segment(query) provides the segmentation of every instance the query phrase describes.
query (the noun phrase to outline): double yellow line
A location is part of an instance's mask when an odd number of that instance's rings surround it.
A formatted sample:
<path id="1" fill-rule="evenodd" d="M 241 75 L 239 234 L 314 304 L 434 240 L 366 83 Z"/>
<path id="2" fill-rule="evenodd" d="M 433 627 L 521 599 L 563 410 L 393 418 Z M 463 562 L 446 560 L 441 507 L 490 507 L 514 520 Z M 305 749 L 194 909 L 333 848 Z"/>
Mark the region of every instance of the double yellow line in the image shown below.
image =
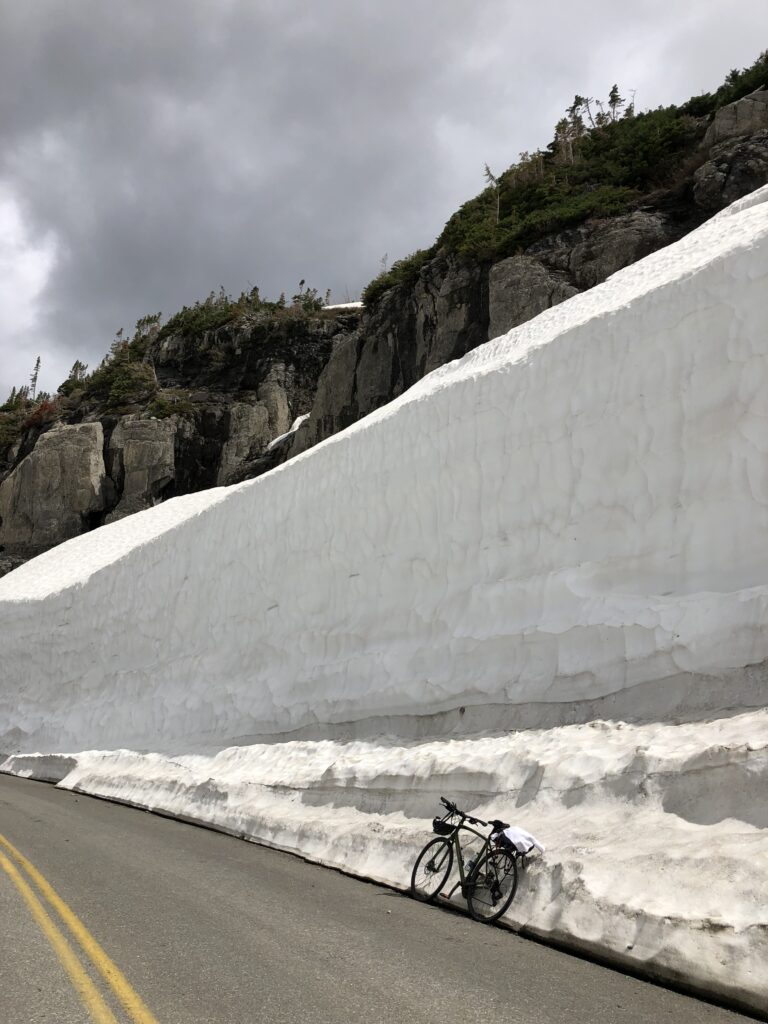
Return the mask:
<path id="1" fill-rule="evenodd" d="M 158 1024 L 156 1019 L 113 962 L 66 903 L 62 900 L 44 877 L 5 837 L 0 834 L 0 867 L 9 877 L 20 893 L 33 917 L 49 941 L 95 1024 L 119 1024 L 116 1018 L 78 958 L 68 939 L 56 924 L 18 867 L 23 870 L 47 903 L 58 915 L 87 958 L 123 1006 L 133 1024 Z"/>

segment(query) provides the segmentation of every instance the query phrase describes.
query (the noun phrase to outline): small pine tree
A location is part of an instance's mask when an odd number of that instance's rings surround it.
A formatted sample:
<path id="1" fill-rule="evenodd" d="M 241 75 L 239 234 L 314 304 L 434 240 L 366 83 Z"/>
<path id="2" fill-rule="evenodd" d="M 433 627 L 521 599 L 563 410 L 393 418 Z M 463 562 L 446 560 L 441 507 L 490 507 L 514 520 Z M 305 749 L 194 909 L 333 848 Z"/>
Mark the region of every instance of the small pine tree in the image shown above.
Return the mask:
<path id="1" fill-rule="evenodd" d="M 594 118 L 594 124 L 597 129 L 600 129 L 605 127 L 611 123 L 611 117 L 605 110 L 605 106 L 602 101 L 596 99 L 595 103 L 598 108 L 598 112 Z"/>
<path id="2" fill-rule="evenodd" d="M 77 384 L 82 382 L 85 378 L 87 370 L 87 364 L 85 364 L 79 360 L 76 360 L 70 371 L 68 379 Z"/>
<path id="3" fill-rule="evenodd" d="M 621 109 L 625 105 L 625 100 L 620 96 L 617 84 L 614 84 L 611 89 L 609 94 L 608 105 L 610 112 L 610 119 L 612 122 L 617 120 Z"/>
<path id="4" fill-rule="evenodd" d="M 487 163 L 484 164 L 484 177 L 487 183 L 495 189 L 496 195 L 496 224 L 499 224 L 500 214 L 500 179 L 494 175 Z"/>
<path id="5" fill-rule="evenodd" d="M 573 149 L 571 133 L 571 124 L 567 118 L 563 118 L 555 125 L 555 132 L 554 141 L 561 163 L 568 165 L 573 163 Z"/>
<path id="6" fill-rule="evenodd" d="M 39 373 L 41 365 L 41 359 L 38 355 L 34 368 L 30 377 L 30 381 L 31 397 L 33 401 L 35 400 Z"/>

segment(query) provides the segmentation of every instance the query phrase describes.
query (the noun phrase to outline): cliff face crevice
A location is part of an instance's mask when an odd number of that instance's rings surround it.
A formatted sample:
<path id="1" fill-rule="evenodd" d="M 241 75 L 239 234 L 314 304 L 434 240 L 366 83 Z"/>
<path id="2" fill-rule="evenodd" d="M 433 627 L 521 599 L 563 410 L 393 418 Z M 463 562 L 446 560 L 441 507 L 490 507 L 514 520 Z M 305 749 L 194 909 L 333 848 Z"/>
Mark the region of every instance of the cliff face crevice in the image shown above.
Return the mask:
<path id="1" fill-rule="evenodd" d="M 70 399 L 54 423 L 30 425 L 14 443 L 0 449 L 0 576 L 26 559 L 70 537 L 181 494 L 238 482 L 261 474 L 346 427 L 395 398 L 430 371 L 610 277 L 615 272 L 680 238 L 714 213 L 768 182 L 768 102 L 760 91 L 718 111 L 684 181 L 645 200 L 629 213 L 586 221 L 543 238 L 494 265 L 440 251 L 422 267 L 413 283 L 391 287 L 368 309 L 332 309 L 315 316 L 250 317 L 192 337 L 160 334 L 149 345 L 145 360 L 153 368 L 159 390 L 152 400 L 117 411 Z M 292 423 L 304 415 L 307 419 L 291 434 Z"/>

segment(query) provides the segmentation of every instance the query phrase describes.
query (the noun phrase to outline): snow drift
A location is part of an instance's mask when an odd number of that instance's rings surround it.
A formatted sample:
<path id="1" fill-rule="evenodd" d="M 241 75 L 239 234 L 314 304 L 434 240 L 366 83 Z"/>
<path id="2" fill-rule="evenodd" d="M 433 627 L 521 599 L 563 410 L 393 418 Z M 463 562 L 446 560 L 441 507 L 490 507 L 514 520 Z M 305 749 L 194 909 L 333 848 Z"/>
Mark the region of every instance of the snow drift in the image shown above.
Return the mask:
<path id="1" fill-rule="evenodd" d="M 694 233 L 427 377 L 396 401 L 258 480 L 174 500 L 57 547 L 0 580 L 0 749 L 12 753 L 5 770 L 62 778 L 63 784 L 195 817 L 363 874 L 402 884 L 440 792 L 530 827 L 548 847 L 509 913 L 513 922 L 757 1007 L 768 1005 L 768 764 L 768 629 L 768 188 L 730 207 Z"/>

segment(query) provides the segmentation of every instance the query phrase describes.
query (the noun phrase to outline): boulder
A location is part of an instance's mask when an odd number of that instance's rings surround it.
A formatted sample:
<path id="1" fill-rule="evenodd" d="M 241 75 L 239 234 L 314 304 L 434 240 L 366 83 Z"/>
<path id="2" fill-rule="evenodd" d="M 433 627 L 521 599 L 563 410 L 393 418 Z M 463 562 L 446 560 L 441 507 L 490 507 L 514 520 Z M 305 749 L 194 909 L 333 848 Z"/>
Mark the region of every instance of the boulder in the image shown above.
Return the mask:
<path id="1" fill-rule="evenodd" d="M 768 128 L 768 92 L 762 87 L 745 97 L 719 109 L 715 114 L 712 122 L 708 128 L 702 144 L 706 149 L 733 137 L 750 135 L 760 130 Z"/>
<path id="2" fill-rule="evenodd" d="M 118 504 L 106 517 L 106 522 L 111 522 L 150 507 L 162 500 L 167 494 L 175 478 L 175 463 L 174 446 L 176 431 L 176 418 L 160 419 L 142 419 L 135 416 L 126 416 L 121 418 L 110 436 L 107 449 L 107 462 L 110 476 L 114 482 L 120 497 Z"/>
<path id="3" fill-rule="evenodd" d="M 259 403 L 253 405 L 237 402 L 230 407 L 228 415 L 228 437 L 222 447 L 217 478 L 217 485 L 228 485 L 240 478 L 243 465 L 256 451 L 263 452 L 272 437 L 270 426 L 270 415 L 266 405 Z"/>
<path id="4" fill-rule="evenodd" d="M 546 267 L 538 260 L 531 256 L 517 255 L 504 260 L 491 267 L 489 275 L 489 338 L 497 337 L 577 293 L 578 289 L 571 284 L 561 272 Z"/>
<path id="5" fill-rule="evenodd" d="M 638 210 L 617 217 L 591 220 L 578 227 L 554 234 L 529 247 L 525 254 L 534 257 L 546 266 L 565 275 L 568 282 L 577 290 L 584 290 L 602 282 L 614 273 L 675 240 L 680 233 L 661 212 Z"/>
<path id="6" fill-rule="evenodd" d="M 590 223 L 588 236 L 573 247 L 570 258 L 569 269 L 575 285 L 580 289 L 586 289 L 603 282 L 614 273 L 675 240 L 678 233 L 669 223 L 663 214 L 639 210 L 615 218 Z"/>
<path id="7" fill-rule="evenodd" d="M 291 374 L 282 363 L 277 363 L 270 366 L 263 382 L 259 384 L 257 391 L 257 398 L 268 414 L 268 419 L 272 437 L 278 436 L 289 430 L 292 422 L 292 415 L 288 392 L 293 390 L 292 386 Z"/>
<path id="8" fill-rule="evenodd" d="M 34 447 L 0 484 L 0 544 L 6 554 L 23 554 L 29 557 L 97 525 L 111 495 L 111 488 L 106 476 L 103 452 L 104 433 L 100 422 L 55 427 L 41 435 Z"/>
<path id="9" fill-rule="evenodd" d="M 308 425 L 294 440 L 290 456 L 297 454 L 355 421 L 357 417 L 356 374 L 362 342 L 359 331 L 338 337 L 330 358 L 319 378 L 316 395 Z"/>
<path id="10" fill-rule="evenodd" d="M 485 288 L 485 276 L 478 265 L 465 263 L 454 258 L 435 265 L 434 271 L 421 280 L 423 299 L 419 298 L 417 285 L 417 299 L 422 315 L 417 317 L 417 324 L 425 324 L 431 309 L 434 325 L 431 333 L 423 328 L 417 333 L 418 363 L 424 367 L 422 375 L 465 353 L 487 339 L 487 318 Z M 415 381 L 409 380 L 406 387 Z"/>
<path id="11" fill-rule="evenodd" d="M 732 139 L 714 146 L 710 153 L 710 159 L 695 171 L 693 195 L 697 206 L 708 213 L 716 212 L 765 184 L 768 179 L 768 127 L 745 139 Z"/>

